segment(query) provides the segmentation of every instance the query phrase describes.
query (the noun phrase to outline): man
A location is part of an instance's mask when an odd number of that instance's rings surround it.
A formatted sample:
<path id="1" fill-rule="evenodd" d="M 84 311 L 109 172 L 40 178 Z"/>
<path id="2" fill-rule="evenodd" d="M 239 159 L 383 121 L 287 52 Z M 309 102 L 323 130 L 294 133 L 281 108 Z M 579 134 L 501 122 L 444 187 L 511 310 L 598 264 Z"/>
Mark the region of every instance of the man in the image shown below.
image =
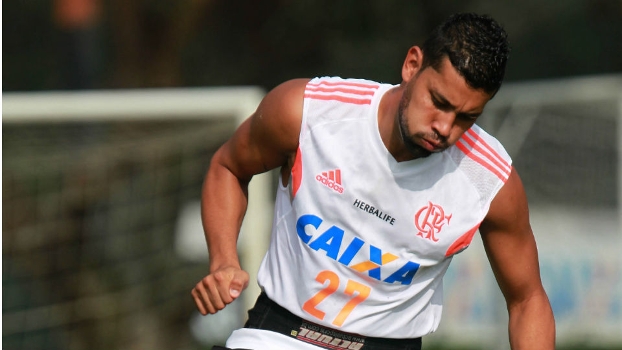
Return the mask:
<path id="1" fill-rule="evenodd" d="M 201 314 L 215 313 L 237 298 L 248 283 L 249 276 L 240 266 L 236 250 L 237 237 L 247 203 L 247 185 L 254 175 L 280 166 L 280 178 L 270 245 L 257 277 L 263 291 L 244 328 L 233 332 L 226 345 L 231 348 L 260 349 L 421 349 L 421 337 L 438 329 L 442 306 L 442 278 L 453 256 L 468 247 L 475 232 L 480 231 L 491 266 L 506 300 L 509 314 L 509 336 L 512 349 L 554 349 L 555 329 L 551 308 L 540 279 L 536 245 L 529 222 L 527 202 L 521 180 L 500 143 L 473 123 L 501 86 L 509 50 L 505 31 L 491 18 L 470 14 L 454 15 L 434 31 L 422 47 L 414 46 L 408 52 L 401 70 L 402 82 L 396 86 L 361 80 L 329 78 L 287 81 L 267 94 L 257 110 L 215 154 L 208 171 L 202 195 L 202 215 L 210 257 L 210 272 L 191 292 Z"/>

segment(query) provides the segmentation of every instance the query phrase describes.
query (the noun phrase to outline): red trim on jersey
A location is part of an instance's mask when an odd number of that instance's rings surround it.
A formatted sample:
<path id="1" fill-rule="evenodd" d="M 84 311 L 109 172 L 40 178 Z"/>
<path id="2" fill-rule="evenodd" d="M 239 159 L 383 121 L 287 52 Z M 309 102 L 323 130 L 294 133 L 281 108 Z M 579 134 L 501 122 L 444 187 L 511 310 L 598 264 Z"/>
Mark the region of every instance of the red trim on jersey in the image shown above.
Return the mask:
<path id="1" fill-rule="evenodd" d="M 373 90 L 361 90 L 353 89 L 342 87 L 333 87 L 313 86 L 307 86 L 307 88 L 305 92 L 311 92 L 309 91 L 318 92 L 340 92 L 361 95 L 367 95 L 372 96 L 376 92 Z"/>
<path id="2" fill-rule="evenodd" d="M 457 147 L 473 160 L 480 164 L 493 173 L 505 183 L 509 177 L 511 170 L 510 164 L 502 157 L 482 138 L 470 128 L 460 139 L 456 144 Z M 466 147 L 468 143 L 470 147 Z"/>
<path id="3" fill-rule="evenodd" d="M 502 157 L 482 138 L 476 133 L 471 129 L 467 130 L 467 134 L 476 140 L 478 144 L 483 146 L 488 152 L 491 157 L 488 157 L 494 162 L 495 159 L 502 164 L 501 168 L 505 167 L 509 171 L 511 168 L 510 164 Z M 480 150 L 481 153 L 487 153 L 486 151 Z"/>
<path id="4" fill-rule="evenodd" d="M 296 157 L 291 171 L 292 181 L 292 197 L 296 197 L 295 196 L 301 184 L 302 178 L 302 157 L 300 147 L 297 150 Z"/>
<path id="5" fill-rule="evenodd" d="M 333 86 L 337 86 L 342 85 L 358 87 L 375 89 L 379 88 L 379 84 L 374 84 L 355 82 L 343 80 L 331 81 L 325 80 L 321 80 L 318 82 L 312 82 L 308 83 L 308 86 L 317 86 L 315 87 L 322 85 Z"/>
<path id="6" fill-rule="evenodd" d="M 342 96 L 336 95 L 319 95 L 315 94 L 305 93 L 303 97 L 308 98 L 322 100 L 333 100 L 342 102 L 347 103 L 356 104 L 360 105 L 371 104 L 371 99 L 360 99 Z"/>
<path id="7" fill-rule="evenodd" d="M 371 98 L 380 85 L 355 82 L 343 80 L 330 81 L 324 80 L 319 80 L 321 81 L 308 83 L 303 97 L 320 100 L 330 100 L 359 105 L 367 105 L 371 104 Z"/>
<path id="8" fill-rule="evenodd" d="M 505 172 L 503 173 L 494 167 L 489 164 L 486 160 L 478 156 L 473 153 L 473 149 L 470 149 L 463 144 L 459 140 L 456 144 L 456 146 L 470 158 L 484 167 L 497 176 L 501 180 L 505 183 L 509 177 L 509 173 Z"/>
<path id="9" fill-rule="evenodd" d="M 475 233 L 478 229 L 481 223 L 480 223 L 468 231 L 455 241 L 448 249 L 445 254 L 446 257 L 448 257 L 459 252 L 460 251 L 466 249 L 470 244 L 473 238 Z"/>

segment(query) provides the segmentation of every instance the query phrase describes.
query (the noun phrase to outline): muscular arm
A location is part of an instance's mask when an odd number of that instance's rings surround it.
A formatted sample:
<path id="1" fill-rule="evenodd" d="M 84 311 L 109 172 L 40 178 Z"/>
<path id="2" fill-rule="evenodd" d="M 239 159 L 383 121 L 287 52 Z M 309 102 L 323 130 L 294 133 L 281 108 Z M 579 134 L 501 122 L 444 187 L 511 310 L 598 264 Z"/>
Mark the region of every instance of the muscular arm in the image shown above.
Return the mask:
<path id="1" fill-rule="evenodd" d="M 201 215 L 210 257 L 210 273 L 197 284 L 191 293 L 201 314 L 215 313 L 233 301 L 247 285 L 249 277 L 241 268 L 237 252 L 237 238 L 248 203 L 248 184 L 254 175 L 282 166 L 286 168 L 291 164 L 297 148 L 302 114 L 303 95 L 307 80 L 300 79 L 289 81 L 280 85 L 266 95 L 255 113 L 242 124 L 225 144 L 218 149 L 211 161 L 202 190 Z"/>
<path id="2" fill-rule="evenodd" d="M 510 177 L 491 204 L 490 211 L 480 227 L 484 245 L 495 276 L 506 301 L 509 314 L 509 329 L 510 345 L 513 350 L 546 350 L 555 349 L 555 322 L 548 298 L 541 283 L 536 243 L 530 226 L 527 200 L 522 183 L 514 168 Z"/>

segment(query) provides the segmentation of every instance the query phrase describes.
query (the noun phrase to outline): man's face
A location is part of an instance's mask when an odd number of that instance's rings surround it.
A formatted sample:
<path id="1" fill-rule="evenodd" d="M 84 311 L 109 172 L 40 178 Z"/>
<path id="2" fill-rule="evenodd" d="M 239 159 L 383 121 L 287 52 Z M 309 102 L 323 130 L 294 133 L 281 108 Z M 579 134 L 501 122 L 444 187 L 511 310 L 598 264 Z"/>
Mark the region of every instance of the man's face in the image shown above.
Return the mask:
<path id="1" fill-rule="evenodd" d="M 435 152 L 440 152 L 455 144 L 460 137 L 473 125 L 491 96 L 482 90 L 476 90 L 468 86 L 464 79 L 451 64 L 448 58 L 444 58 L 439 71 L 429 67 L 419 71 L 408 81 L 398 109 L 398 118 L 400 133 L 404 145 L 414 158 L 425 157 Z"/>

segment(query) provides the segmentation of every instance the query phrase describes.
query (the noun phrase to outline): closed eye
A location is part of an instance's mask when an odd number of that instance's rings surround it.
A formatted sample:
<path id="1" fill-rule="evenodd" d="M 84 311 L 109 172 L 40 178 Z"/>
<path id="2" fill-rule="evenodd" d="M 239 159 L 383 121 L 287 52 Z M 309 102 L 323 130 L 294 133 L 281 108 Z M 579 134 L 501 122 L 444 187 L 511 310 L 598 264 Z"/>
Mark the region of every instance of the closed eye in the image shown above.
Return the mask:
<path id="1" fill-rule="evenodd" d="M 431 99 L 435 107 L 438 109 L 445 111 L 451 110 L 453 107 L 448 101 L 439 99 L 433 95 L 432 94 Z"/>
<path id="2" fill-rule="evenodd" d="M 459 113 L 458 112 L 457 117 L 464 120 L 472 121 L 476 121 L 480 114 L 474 113 Z"/>
<path id="3" fill-rule="evenodd" d="M 452 104 L 443 97 L 437 94 L 438 93 L 431 92 L 431 100 L 434 106 L 438 109 L 445 112 L 452 111 L 456 109 Z M 459 119 L 471 122 L 475 122 L 482 113 L 467 113 L 461 112 L 456 115 Z"/>

